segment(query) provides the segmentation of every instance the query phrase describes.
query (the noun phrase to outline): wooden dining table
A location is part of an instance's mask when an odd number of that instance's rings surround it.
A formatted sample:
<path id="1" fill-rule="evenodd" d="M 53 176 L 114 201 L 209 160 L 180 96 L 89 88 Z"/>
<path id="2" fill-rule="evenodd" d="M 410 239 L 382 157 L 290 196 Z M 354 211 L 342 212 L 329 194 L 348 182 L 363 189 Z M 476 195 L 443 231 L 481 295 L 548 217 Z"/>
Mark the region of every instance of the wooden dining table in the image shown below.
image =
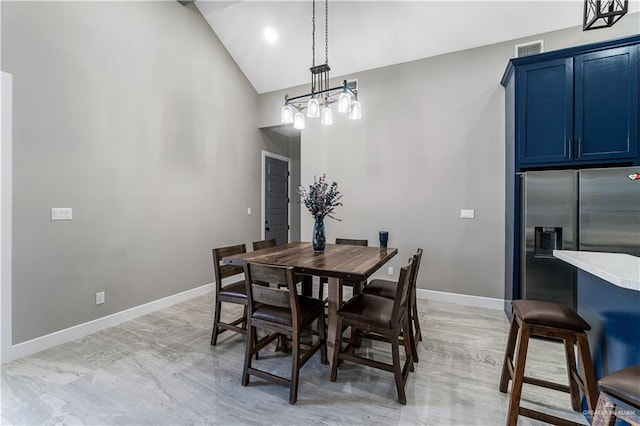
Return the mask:
<path id="1" fill-rule="evenodd" d="M 344 279 L 354 282 L 364 282 L 383 265 L 397 254 L 397 249 L 338 244 L 327 244 L 324 253 L 317 253 L 313 251 L 312 243 L 307 242 L 293 242 L 287 244 L 263 249 L 251 252 L 225 257 L 223 263 L 243 266 L 246 262 L 282 266 L 293 267 L 296 274 L 303 275 L 310 278 L 303 285 L 303 294 L 311 295 L 311 276 L 328 277 L 328 324 L 327 343 L 328 359 L 332 363 L 334 353 L 337 349 L 337 344 L 341 339 L 341 333 L 337 328 L 337 312 L 342 300 L 342 284 Z"/>

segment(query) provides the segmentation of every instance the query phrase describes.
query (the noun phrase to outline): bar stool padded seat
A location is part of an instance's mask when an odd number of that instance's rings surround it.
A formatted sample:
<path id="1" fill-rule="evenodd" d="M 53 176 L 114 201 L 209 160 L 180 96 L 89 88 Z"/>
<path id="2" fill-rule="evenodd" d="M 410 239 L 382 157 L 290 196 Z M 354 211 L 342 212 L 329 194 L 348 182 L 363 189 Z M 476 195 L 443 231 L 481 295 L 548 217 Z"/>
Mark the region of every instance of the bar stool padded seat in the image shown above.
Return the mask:
<path id="1" fill-rule="evenodd" d="M 640 365 L 635 365 L 615 372 L 606 376 L 599 380 L 598 384 L 601 391 L 613 396 L 635 407 L 640 407 Z"/>
<path id="2" fill-rule="evenodd" d="M 527 323 L 542 326 L 579 331 L 584 331 L 592 329 L 584 320 L 571 309 L 565 306 L 549 302 L 533 300 L 516 300 L 511 303 L 522 319 Z"/>

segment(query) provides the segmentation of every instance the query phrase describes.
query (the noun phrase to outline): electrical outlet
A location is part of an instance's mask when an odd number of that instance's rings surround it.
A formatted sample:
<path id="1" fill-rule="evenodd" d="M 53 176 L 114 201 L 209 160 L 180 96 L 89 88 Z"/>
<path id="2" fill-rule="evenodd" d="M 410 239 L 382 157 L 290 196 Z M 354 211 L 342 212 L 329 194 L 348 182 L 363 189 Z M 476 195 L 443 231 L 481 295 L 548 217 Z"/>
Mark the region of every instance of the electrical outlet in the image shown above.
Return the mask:
<path id="1" fill-rule="evenodd" d="M 95 294 L 95 304 L 97 305 L 105 303 L 105 292 L 103 291 Z"/>
<path id="2" fill-rule="evenodd" d="M 388 275 L 393 275 L 394 271 L 393 267 L 388 267 Z"/>
<path id="3" fill-rule="evenodd" d="M 252 214 L 252 210 L 249 206 L 249 208 L 247 208 L 247 215 L 251 215 Z"/>

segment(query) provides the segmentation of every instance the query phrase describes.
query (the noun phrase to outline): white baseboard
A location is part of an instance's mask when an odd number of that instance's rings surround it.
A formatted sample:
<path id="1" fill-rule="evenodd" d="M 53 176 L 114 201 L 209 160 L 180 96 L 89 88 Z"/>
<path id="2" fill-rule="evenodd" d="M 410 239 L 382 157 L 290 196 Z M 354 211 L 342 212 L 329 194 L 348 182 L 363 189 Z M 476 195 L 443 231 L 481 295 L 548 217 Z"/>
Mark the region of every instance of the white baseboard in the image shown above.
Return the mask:
<path id="1" fill-rule="evenodd" d="M 452 293 L 421 289 L 417 289 L 417 298 L 462 305 L 485 308 L 497 310 L 504 310 L 504 300 L 500 299 L 483 297 L 461 294 Z"/>
<path id="2" fill-rule="evenodd" d="M 15 359 L 42 351 L 60 344 L 68 342 L 139 317 L 173 305 L 208 293 L 213 291 L 213 283 L 211 283 L 122 311 L 100 318 L 11 346 L 3 355 L 2 363 L 8 362 Z M 421 299 L 499 310 L 504 310 L 504 300 L 429 290 L 417 289 L 417 297 Z"/>
<path id="3" fill-rule="evenodd" d="M 141 305 L 100 318 L 46 335 L 39 337 L 11 346 L 3 355 L 2 364 L 18 358 L 36 353 L 54 346 L 68 342 L 102 330 L 173 305 L 208 293 L 213 291 L 214 285 L 215 284 L 211 283 L 189 290 Z"/>

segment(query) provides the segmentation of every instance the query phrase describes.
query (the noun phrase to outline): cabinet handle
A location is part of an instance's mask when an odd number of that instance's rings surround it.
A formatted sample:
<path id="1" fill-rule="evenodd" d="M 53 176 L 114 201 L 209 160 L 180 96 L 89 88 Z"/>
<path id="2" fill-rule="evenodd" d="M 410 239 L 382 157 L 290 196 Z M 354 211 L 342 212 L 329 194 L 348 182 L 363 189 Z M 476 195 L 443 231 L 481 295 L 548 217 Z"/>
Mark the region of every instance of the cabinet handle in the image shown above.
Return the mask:
<path id="1" fill-rule="evenodd" d="M 577 158 L 581 157 L 582 151 L 581 142 L 581 138 L 577 138 L 577 142 L 576 157 Z"/>
<path id="2" fill-rule="evenodd" d="M 568 155 L 569 159 L 573 159 L 573 139 L 571 138 L 569 138 L 568 143 Z"/>

